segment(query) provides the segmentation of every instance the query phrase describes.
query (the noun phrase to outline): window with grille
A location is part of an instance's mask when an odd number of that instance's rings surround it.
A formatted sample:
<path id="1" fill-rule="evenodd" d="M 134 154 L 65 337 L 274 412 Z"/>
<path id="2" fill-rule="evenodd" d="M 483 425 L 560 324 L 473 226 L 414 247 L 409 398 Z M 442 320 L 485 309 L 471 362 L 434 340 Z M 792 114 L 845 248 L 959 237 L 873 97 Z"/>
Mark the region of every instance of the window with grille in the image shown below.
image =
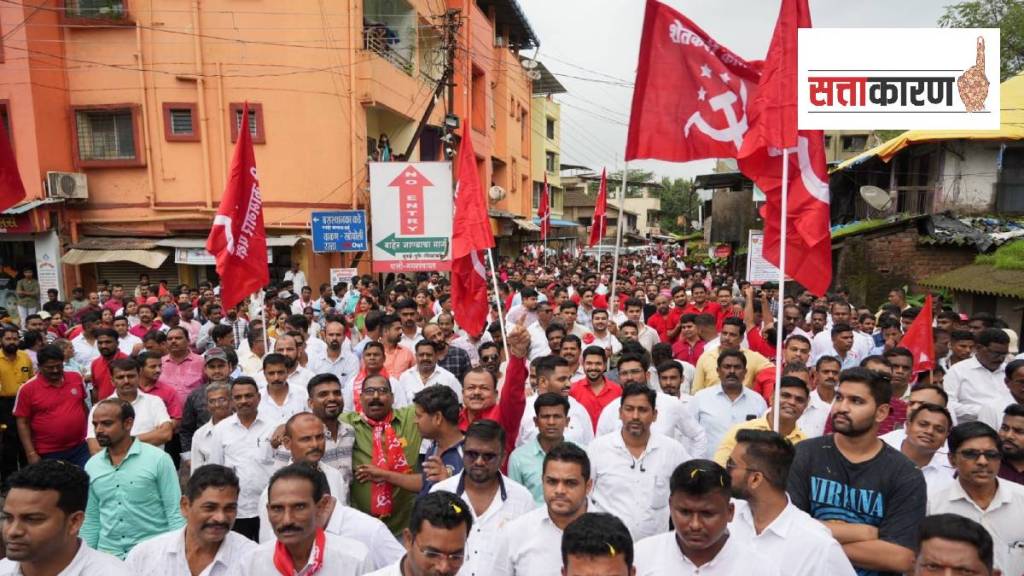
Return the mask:
<path id="1" fill-rule="evenodd" d="M 70 17 L 119 20 L 126 18 L 125 4 L 123 0 L 66 0 L 66 15 Z"/>
<path id="2" fill-rule="evenodd" d="M 170 109 L 170 120 L 171 132 L 176 135 L 189 135 L 194 133 L 192 109 Z"/>
<path id="3" fill-rule="evenodd" d="M 198 142 L 200 138 L 198 120 L 198 107 L 196 103 L 178 102 L 164 102 L 163 107 L 163 119 L 165 140 L 175 142 Z"/>
<path id="4" fill-rule="evenodd" d="M 255 138 L 258 133 L 258 124 L 257 115 L 255 110 L 249 110 L 249 129 L 251 137 Z M 241 130 L 242 118 L 242 110 L 235 110 L 235 129 L 236 133 Z"/>
<path id="5" fill-rule="evenodd" d="M 254 144 L 262 144 L 266 142 L 265 128 L 262 104 L 258 103 L 249 102 L 249 107 L 248 118 L 250 135 Z M 238 135 L 241 129 L 242 119 L 243 103 L 231 103 L 230 106 L 232 122 L 231 129 L 231 137 L 233 142 L 237 140 Z"/>
<path id="6" fill-rule="evenodd" d="M 105 109 L 103 110 L 77 110 L 76 115 L 77 137 L 79 158 L 84 161 L 136 160 L 138 155 L 136 148 L 133 112 L 129 109 Z"/>
<path id="7" fill-rule="evenodd" d="M 553 173 L 557 171 L 557 157 L 555 153 L 551 152 L 546 152 L 545 155 L 546 171 L 549 173 Z"/>

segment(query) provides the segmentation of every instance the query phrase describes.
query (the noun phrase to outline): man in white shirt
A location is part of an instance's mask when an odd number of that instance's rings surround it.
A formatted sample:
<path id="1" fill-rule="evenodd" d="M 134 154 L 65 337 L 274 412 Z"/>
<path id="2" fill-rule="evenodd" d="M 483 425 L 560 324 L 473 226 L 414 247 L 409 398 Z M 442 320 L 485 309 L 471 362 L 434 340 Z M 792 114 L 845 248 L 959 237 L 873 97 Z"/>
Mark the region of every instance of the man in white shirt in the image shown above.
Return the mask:
<path id="1" fill-rule="evenodd" d="M 338 470 L 329 466 L 322 466 L 320 462 L 325 452 L 326 444 L 325 426 L 319 418 L 310 413 L 299 413 L 290 417 L 285 424 L 282 445 L 291 457 L 289 464 L 306 463 L 323 474 L 328 488 L 328 494 L 338 502 L 338 506 L 343 506 L 348 500 L 348 485 Z M 260 521 L 260 544 L 273 540 L 274 532 L 267 515 L 268 489 L 261 493 L 258 509 Z"/>
<path id="2" fill-rule="evenodd" d="M 949 462 L 947 453 L 941 449 L 945 444 L 952 425 L 952 417 L 945 407 L 930 402 L 921 403 L 910 409 L 906 429 L 894 430 L 880 438 L 904 455 L 920 469 L 925 479 L 929 492 L 939 491 L 953 483 L 955 470 Z"/>
<path id="3" fill-rule="evenodd" d="M 851 326 L 853 319 L 851 306 L 847 302 L 836 301 L 831 304 L 831 322 L 823 327 L 825 328 L 814 335 L 811 342 L 812 346 L 811 357 L 815 359 L 825 355 L 838 356 L 833 343 L 832 327 L 841 324 Z M 853 355 L 858 358 L 863 358 L 869 355 L 874 347 L 874 341 L 872 337 L 858 331 L 852 331 L 853 337 L 853 343 L 850 350 Z"/>
<path id="4" fill-rule="evenodd" d="M 262 416 L 270 422 L 282 423 L 296 413 L 308 411 L 308 393 L 305 385 L 291 384 L 288 380 L 288 358 L 282 354 L 274 353 L 264 357 L 261 375 L 265 384 L 260 390 L 260 399 L 259 410 Z M 279 343 L 284 339 L 278 339 Z"/>
<path id="5" fill-rule="evenodd" d="M 416 343 L 414 349 L 416 361 L 416 365 L 402 373 L 399 379 L 399 385 L 395 392 L 396 394 L 404 394 L 404 399 L 396 398 L 396 403 L 401 406 L 412 404 L 412 400 L 416 393 L 429 386 L 440 385 L 448 387 L 455 393 L 461 404 L 462 398 L 462 386 L 452 373 L 436 364 L 436 349 L 434 343 L 424 338 Z"/>
<path id="6" fill-rule="evenodd" d="M 126 355 L 130 356 L 134 355 L 137 351 L 142 349 L 143 343 L 141 338 L 130 333 L 129 330 L 130 326 L 127 318 L 118 315 L 113 322 L 113 328 L 118 334 L 118 350 Z"/>
<path id="7" fill-rule="evenodd" d="M 679 465 L 671 475 L 670 497 L 666 497 L 666 507 L 671 509 L 674 531 L 665 531 L 636 542 L 636 576 L 729 576 L 740 575 L 777 576 L 781 573 L 767 557 L 751 549 L 751 541 L 729 532 L 729 523 L 734 519 L 734 505 L 730 502 L 731 481 L 725 469 L 712 461 L 696 459 Z"/>
<path id="8" fill-rule="evenodd" d="M 546 331 L 553 319 L 554 315 L 552 302 L 547 301 L 543 302 L 539 302 L 537 306 L 537 319 L 535 322 L 525 325 L 530 336 L 530 350 L 528 359 L 532 361 L 534 359 L 542 356 L 546 356 L 552 353 L 547 340 Z"/>
<path id="9" fill-rule="evenodd" d="M 367 576 L 396 576 L 421 575 L 454 576 L 463 565 L 467 540 L 474 523 L 468 504 L 453 493 L 442 491 L 429 493 L 417 499 L 412 512 L 409 526 L 403 530 L 403 542 L 406 553 L 398 561 Z"/>
<path id="10" fill-rule="evenodd" d="M 521 296 L 521 303 L 513 305 L 509 310 L 505 317 L 506 324 L 511 325 L 522 323 L 522 325 L 527 326 L 538 320 L 538 316 L 537 312 L 539 295 L 534 289 L 526 288 L 519 293 Z"/>
<path id="11" fill-rule="evenodd" d="M 174 427 L 163 400 L 156 396 L 144 393 L 138 390 L 139 367 L 137 362 L 129 357 L 111 361 L 110 366 L 115 393 L 109 397 L 119 399 L 132 405 L 135 412 L 135 417 L 131 432 L 132 436 L 143 442 L 162 448 L 173 437 Z M 101 447 L 96 438 L 92 422 L 92 416 L 96 408 L 94 404 L 88 419 L 86 437 L 91 455 L 100 451 Z"/>
<path id="12" fill-rule="evenodd" d="M 338 576 L 361 576 L 373 570 L 368 548 L 360 542 L 325 531 L 320 525 L 329 513 L 332 503 L 323 474 L 308 464 L 297 463 L 278 470 L 269 480 L 267 512 L 276 538 L 261 544 L 244 564 L 246 576 L 279 576 L 283 574 L 312 574 Z"/>
<path id="13" fill-rule="evenodd" d="M 637 341 L 650 353 L 654 345 L 660 342 L 660 338 L 657 332 L 645 324 L 643 320 L 643 311 L 644 305 L 641 300 L 635 298 L 631 298 L 626 301 L 625 312 L 627 319 L 633 322 L 637 325 Z"/>
<path id="14" fill-rule="evenodd" d="M 210 420 L 197 429 L 191 438 L 191 449 L 187 452 L 182 454 L 182 470 L 190 469 L 189 473 L 193 473 L 198 468 L 208 463 L 211 451 L 210 444 L 213 434 L 214 426 L 232 414 L 230 385 L 218 382 L 211 382 L 203 389 L 208 413 L 210 414 Z"/>
<path id="15" fill-rule="evenodd" d="M 332 373 L 342 382 L 346 382 L 355 377 L 359 370 L 359 361 L 351 351 L 344 349 L 345 335 L 345 326 L 339 320 L 331 320 L 326 323 L 324 330 L 326 349 L 322 354 L 309 350 L 307 345 L 307 354 L 309 358 L 308 369 L 315 374 Z"/>
<path id="16" fill-rule="evenodd" d="M 737 500 L 735 513 L 729 527 L 731 537 L 750 542 L 749 549 L 770 559 L 781 573 L 794 576 L 855 576 L 856 572 L 846 556 L 841 546 L 824 526 L 791 503 L 786 493 L 786 486 L 790 467 L 796 454 L 793 445 L 774 431 L 752 430 L 740 430 L 736 437 L 736 444 L 725 466 L 731 477 L 732 495 Z"/>
<path id="17" fill-rule="evenodd" d="M 3 538 L 6 548 L 6 558 L 0 560 L 0 576 L 19 576 L 41 574 L 56 574 L 74 576 L 128 576 L 135 573 L 128 570 L 122 562 L 113 556 L 89 548 L 79 536 L 89 492 L 89 476 L 77 467 L 53 460 L 42 460 L 17 470 L 7 479 L 9 491 L 3 503 Z"/>
<path id="18" fill-rule="evenodd" d="M 238 566 L 244 562 L 257 547 L 255 543 L 230 529 L 238 513 L 236 508 L 239 492 L 239 480 L 232 469 L 218 465 L 196 467 L 188 483 L 181 504 L 182 513 L 186 520 L 186 526 L 150 539 L 135 546 L 125 559 L 126 565 L 134 574 L 152 576 L 190 576 L 197 573 L 207 576 L 227 576 L 237 574 Z"/>
<path id="19" fill-rule="evenodd" d="M 276 340 L 274 344 L 274 353 L 281 355 L 285 358 L 285 366 L 287 370 L 287 380 L 290 386 L 294 388 L 306 389 L 308 381 L 316 374 L 309 369 L 299 364 L 299 350 L 295 337 L 284 335 L 280 335 Z M 254 377 L 261 388 L 266 388 L 266 379 L 262 372 Z"/>
<path id="20" fill-rule="evenodd" d="M 258 541 L 259 531 L 258 502 L 261 493 L 266 486 L 274 468 L 270 438 L 278 424 L 259 414 L 260 392 L 255 381 L 248 377 L 238 377 L 231 383 L 231 396 L 236 412 L 216 425 L 210 443 L 209 463 L 223 465 L 233 469 L 239 477 L 240 487 L 238 502 L 238 514 L 233 529 L 253 541 Z"/>
<path id="21" fill-rule="evenodd" d="M 530 362 L 536 377 L 536 386 L 538 395 L 547 392 L 558 393 L 569 400 L 568 425 L 564 433 L 566 441 L 572 442 L 584 448 L 594 439 L 594 428 L 588 413 L 581 403 L 569 395 L 571 373 L 568 361 L 559 356 L 548 355 Z M 527 402 L 521 421 L 516 444 L 517 448 L 532 441 L 538 434 L 535 420 L 536 414 L 533 402 Z"/>
<path id="22" fill-rule="evenodd" d="M 725 350 L 718 355 L 717 368 L 719 383 L 711 387 L 699 390 L 690 404 L 691 412 L 707 433 L 708 440 L 706 456 L 710 458 L 721 442 L 727 431 L 737 424 L 761 417 L 767 409 L 766 403 L 760 395 L 743 385 L 746 369 L 746 356 L 738 350 Z"/>
<path id="23" fill-rule="evenodd" d="M 89 370 L 93 360 L 100 356 L 98 346 L 93 331 L 98 327 L 99 321 L 99 314 L 93 313 L 88 313 L 82 316 L 82 332 L 72 340 L 71 343 L 74 349 L 74 359 L 84 370 Z"/>
<path id="24" fill-rule="evenodd" d="M 835 391 L 841 369 L 841 363 L 837 358 L 830 356 L 823 356 L 817 360 L 813 372 L 813 377 L 815 385 L 809 396 L 808 404 L 803 413 L 797 422 L 797 426 L 810 438 L 821 436 L 824 432 L 835 395 Z"/>
<path id="25" fill-rule="evenodd" d="M 594 487 L 592 495 L 592 504 L 596 510 L 610 513 L 620 517 L 630 530 L 634 541 L 668 530 L 669 512 L 668 507 L 669 479 L 676 465 L 691 458 L 683 446 L 675 440 L 651 431 L 651 426 L 658 416 L 655 392 L 643 384 L 629 383 L 623 389 L 619 413 L 623 426 L 619 433 L 609 434 L 595 439 L 588 448 L 593 472 Z"/>
<path id="26" fill-rule="evenodd" d="M 622 347 L 620 342 L 616 336 L 609 331 L 610 322 L 607 310 L 601 309 L 596 309 L 591 315 L 592 328 L 594 340 L 590 345 L 600 346 L 605 349 L 609 357 L 616 355 L 621 351 Z"/>
<path id="27" fill-rule="evenodd" d="M 535 508 L 534 499 L 527 489 L 500 473 L 501 463 L 504 459 L 505 433 L 501 426 L 493 420 L 484 419 L 473 422 L 466 431 L 463 447 L 464 468 L 462 472 L 436 484 L 431 488 L 431 492 L 448 491 L 466 500 L 474 520 L 472 530 L 468 539 L 464 565 L 458 574 L 465 576 L 485 576 L 491 574 L 494 566 L 497 541 L 499 536 L 512 521 Z"/>
<path id="28" fill-rule="evenodd" d="M 563 442 L 551 448 L 544 457 L 542 470 L 544 498 L 544 506 L 527 513 L 513 521 L 500 534 L 492 575 L 498 576 L 560 576 L 561 558 L 560 545 L 564 528 L 587 512 L 589 494 L 593 485 L 590 475 L 590 463 L 586 452 L 575 444 Z"/>
<path id="29" fill-rule="evenodd" d="M 1013 403 L 1013 399 L 1005 384 L 1005 367 L 1004 362 L 1008 354 L 1009 344 L 1009 337 L 1004 331 L 993 328 L 985 328 L 975 338 L 976 346 L 974 355 L 968 359 L 957 363 L 950 367 L 944 378 L 943 385 L 950 398 L 950 409 L 959 422 L 976 421 L 986 405 L 993 407 L 996 414 L 1000 414 L 1007 405 Z M 998 428 L 1002 422 L 986 422 L 990 427 Z"/>
<path id="30" fill-rule="evenodd" d="M 295 291 L 301 295 L 291 303 L 290 310 L 293 315 L 300 315 L 304 313 L 305 308 L 309 307 L 313 307 L 312 290 L 310 286 L 304 286 L 300 289 L 296 288 Z"/>
<path id="31" fill-rule="evenodd" d="M 283 278 L 284 282 L 292 281 L 292 289 L 295 294 L 301 293 L 302 289 L 308 285 L 304 273 L 300 270 L 298 262 L 293 261 L 288 272 L 286 272 Z"/>
<path id="32" fill-rule="evenodd" d="M 1001 460 L 998 433 L 982 422 L 963 422 L 952 429 L 949 439 L 949 460 L 957 469 L 957 481 L 946 488 L 928 494 L 928 514 L 952 513 L 974 520 L 986 528 L 993 537 L 995 564 L 1006 575 L 1024 574 L 1024 551 L 1021 544 L 1024 540 L 1024 485 L 997 478 Z"/>
<path id="33" fill-rule="evenodd" d="M 421 330 L 417 323 L 418 314 L 416 303 L 411 299 L 406 298 L 395 303 L 395 313 L 400 318 L 401 328 L 401 336 L 398 344 L 405 347 L 411 352 L 415 353 L 414 348 L 415 344 L 423 338 Z"/>

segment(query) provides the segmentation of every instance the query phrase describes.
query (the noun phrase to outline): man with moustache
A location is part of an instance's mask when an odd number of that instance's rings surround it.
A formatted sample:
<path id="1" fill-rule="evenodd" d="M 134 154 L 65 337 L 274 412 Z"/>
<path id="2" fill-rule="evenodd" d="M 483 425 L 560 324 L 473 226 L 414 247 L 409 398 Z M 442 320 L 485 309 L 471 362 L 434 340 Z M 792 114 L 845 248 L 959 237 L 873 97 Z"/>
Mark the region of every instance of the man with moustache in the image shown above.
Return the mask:
<path id="1" fill-rule="evenodd" d="M 293 364 L 290 369 L 294 370 L 294 361 L 279 353 L 275 353 L 264 356 L 262 376 L 266 386 L 260 390 L 261 396 L 260 411 L 269 421 L 282 422 L 297 413 L 307 410 L 308 396 L 307 385 L 311 377 L 302 382 L 290 383 L 289 378 L 289 364 Z M 286 339 L 294 341 L 291 337 L 286 336 L 278 339 L 278 346 Z"/>
<path id="2" fill-rule="evenodd" d="M 593 486 L 589 459 L 585 451 L 574 444 L 564 442 L 551 448 L 544 457 L 542 470 L 544 499 L 545 506 L 536 509 L 512 521 L 500 534 L 492 574 L 496 576 L 560 576 L 560 544 L 564 530 L 572 522 L 587 512 L 589 494 Z"/>
<path id="3" fill-rule="evenodd" d="M 538 433 L 532 441 L 516 448 L 509 459 L 508 474 L 511 479 L 521 484 L 529 490 L 538 504 L 544 504 L 544 486 L 543 463 L 548 452 L 565 442 L 565 433 L 569 420 L 568 414 L 570 409 L 569 400 L 559 393 L 546 392 L 538 395 L 532 402 L 536 414 L 534 418 Z"/>
<path id="4" fill-rule="evenodd" d="M 690 411 L 706 431 L 708 441 L 707 456 L 712 456 L 727 432 L 734 425 L 761 417 L 767 409 L 766 401 L 757 393 L 743 385 L 747 370 L 747 357 L 738 350 L 726 349 L 717 354 L 718 383 L 709 388 L 702 389 L 696 393 L 690 405 Z"/>
<path id="5" fill-rule="evenodd" d="M 121 561 L 108 554 L 96 551 L 85 544 L 80 537 L 89 491 L 89 476 L 78 468 L 59 461 L 44 460 L 24 467 L 12 474 L 8 480 L 6 496 L 3 503 L 2 537 L 5 547 L 6 558 L 0 559 L 0 576 L 66 575 L 71 576 L 128 576 L 132 574 Z"/>
<path id="6" fill-rule="evenodd" d="M 787 485 L 787 491 L 793 503 L 829 528 L 856 569 L 888 576 L 911 571 L 914 560 L 914 528 L 925 515 L 927 489 L 922 473 L 904 456 L 877 437 L 880 424 L 888 418 L 892 394 L 890 382 L 880 374 L 864 368 L 851 368 L 841 373 L 831 412 L 831 421 L 834 434 L 805 440 L 797 446 Z"/>
<path id="7" fill-rule="evenodd" d="M 955 470 L 948 460 L 948 453 L 943 449 L 952 426 L 952 417 L 946 408 L 939 404 L 928 402 L 919 402 L 911 411 L 906 428 L 883 435 L 881 439 L 910 459 L 924 476 L 929 492 L 933 492 L 946 487 L 954 481 Z M 926 388 L 924 392 L 919 391 L 918 394 L 929 394 L 933 391 Z"/>
<path id="8" fill-rule="evenodd" d="M 815 388 L 810 393 L 807 406 L 797 423 L 798 427 L 810 438 L 821 436 L 824 432 L 834 397 L 841 369 L 841 363 L 837 358 L 830 356 L 822 356 L 815 364 L 812 377 Z"/>
<path id="9" fill-rule="evenodd" d="M 809 394 L 806 383 L 793 376 L 784 376 L 781 381 L 781 386 L 779 398 L 779 430 L 776 431 L 792 444 L 797 444 L 806 438 L 805 434 L 798 428 L 797 421 L 802 414 L 807 404 Z M 763 430 L 771 431 L 774 427 L 774 407 L 768 409 L 762 417 L 751 420 L 735 425 L 725 434 L 714 455 L 715 462 L 724 467 L 735 446 L 737 434 L 743 430 Z"/>
<path id="10" fill-rule="evenodd" d="M 999 472 L 999 478 L 1020 484 L 1024 484 L 1024 404 L 1012 404 L 1006 407 L 999 433 L 1000 441 L 999 445 L 1002 456 Z"/>
<path id="11" fill-rule="evenodd" d="M 110 366 L 115 392 L 108 397 L 132 404 L 134 412 L 132 435 L 140 441 L 162 448 L 164 444 L 170 441 L 173 435 L 173 423 L 162 400 L 155 396 L 140 392 L 138 388 L 139 368 L 136 361 L 128 358 L 113 361 Z M 98 453 L 101 446 L 90 425 L 87 430 L 87 443 L 92 454 Z"/>
<path id="12" fill-rule="evenodd" d="M 126 563 L 134 574 L 152 576 L 192 576 L 197 573 L 206 576 L 228 576 L 237 573 L 237 567 L 256 550 L 256 543 L 230 530 L 236 518 L 239 489 L 239 481 L 233 470 L 220 465 L 208 465 L 195 468 L 180 502 L 181 515 L 185 518 L 185 526 L 150 539 L 137 545 L 127 556 Z"/>
<path id="13" fill-rule="evenodd" d="M 1012 482 L 1002 481 L 997 477 L 1001 456 L 998 433 L 986 424 L 979 422 L 964 422 L 954 427 L 949 436 L 949 461 L 957 470 L 956 482 L 941 490 L 930 492 L 928 496 L 928 514 L 957 514 L 983 524 L 993 536 L 995 556 L 995 566 L 1007 575 L 1024 574 L 1024 556 L 1019 549 L 1024 537 L 1024 486 Z"/>
<path id="14" fill-rule="evenodd" d="M 321 464 L 338 469 L 347 486 L 351 486 L 353 477 L 352 460 L 352 452 L 355 439 L 355 432 L 352 426 L 340 421 L 339 417 L 344 411 L 345 404 L 340 381 L 333 373 L 322 373 L 311 378 L 307 386 L 309 410 L 325 425 L 325 450 L 321 460 Z"/>
<path id="15" fill-rule="evenodd" d="M 27 464 L 24 449 L 18 439 L 18 427 L 13 413 L 17 395 L 21 387 L 33 377 L 33 363 L 27 352 L 19 349 L 19 330 L 14 325 L 0 325 L 0 346 L 3 350 L 0 354 L 0 423 L 5 427 L 0 438 L 0 444 L 5 448 L 0 459 L 0 483 L 17 469 Z"/>
<path id="16" fill-rule="evenodd" d="M 324 475 L 307 463 L 296 463 L 276 471 L 269 481 L 267 512 L 276 538 L 261 544 L 243 564 L 245 576 L 293 576 L 297 574 L 309 576 L 361 576 L 373 569 L 368 547 L 355 540 L 325 531 L 320 525 L 321 519 L 327 515 L 331 501 Z"/>
<path id="17" fill-rule="evenodd" d="M 94 401 L 104 399 L 114 394 L 114 386 L 111 379 L 110 365 L 111 361 L 127 358 L 127 355 L 119 351 L 117 332 L 110 328 L 99 328 L 94 331 L 99 357 L 93 360 L 90 366 L 90 373 L 92 377 L 92 382 Z"/>
<path id="18" fill-rule="evenodd" d="M 179 509 L 181 494 L 177 473 L 169 456 L 162 450 L 131 436 L 135 413 L 130 403 L 116 398 L 102 400 L 94 409 L 91 418 L 96 439 L 102 449 L 91 457 L 84 468 L 90 477 L 89 500 L 81 533 L 83 541 L 92 548 L 109 553 L 123 559 L 136 544 L 159 534 L 180 528 L 185 524 Z"/>
<path id="19" fill-rule="evenodd" d="M 537 394 L 556 393 L 567 398 L 570 405 L 564 439 L 584 447 L 594 439 L 594 429 L 586 407 L 570 394 L 571 387 L 570 380 L 572 373 L 567 360 L 559 356 L 552 355 L 538 358 L 532 362 L 537 381 Z M 515 441 L 516 447 L 528 444 L 538 435 L 535 408 L 532 402 L 528 402 L 525 407 L 518 431 L 518 437 Z"/>
<path id="20" fill-rule="evenodd" d="M 448 492 L 432 492 L 418 499 L 412 513 L 409 527 L 403 530 L 402 538 L 406 553 L 398 562 L 374 572 L 367 576 L 456 576 L 463 565 L 467 540 L 473 526 L 473 519 L 468 506 L 460 497 Z"/>
<path id="21" fill-rule="evenodd" d="M 284 357 L 284 365 L 286 369 L 285 377 L 290 388 L 300 392 L 304 392 L 309 380 L 316 374 L 309 369 L 299 364 L 299 347 L 294 336 L 284 335 L 279 335 L 275 342 L 275 353 Z M 262 390 L 266 388 L 267 380 L 266 375 L 262 372 L 255 377 Z"/>
<path id="22" fill-rule="evenodd" d="M 231 402 L 231 390 L 229 385 L 225 383 L 211 383 L 203 388 L 210 419 L 197 430 L 191 440 L 190 452 L 182 454 L 182 460 L 179 475 L 186 478 L 194 470 L 208 463 L 211 452 L 209 444 L 212 438 L 214 427 L 220 422 L 232 414 L 233 410 Z"/>
<path id="23" fill-rule="evenodd" d="M 359 370 L 359 360 L 352 352 L 343 348 L 343 344 L 345 340 L 345 326 L 340 320 L 329 320 L 324 327 L 324 337 L 326 345 L 326 354 L 317 354 L 310 352 L 309 370 L 316 374 L 332 373 L 340 383 L 355 377 Z"/>

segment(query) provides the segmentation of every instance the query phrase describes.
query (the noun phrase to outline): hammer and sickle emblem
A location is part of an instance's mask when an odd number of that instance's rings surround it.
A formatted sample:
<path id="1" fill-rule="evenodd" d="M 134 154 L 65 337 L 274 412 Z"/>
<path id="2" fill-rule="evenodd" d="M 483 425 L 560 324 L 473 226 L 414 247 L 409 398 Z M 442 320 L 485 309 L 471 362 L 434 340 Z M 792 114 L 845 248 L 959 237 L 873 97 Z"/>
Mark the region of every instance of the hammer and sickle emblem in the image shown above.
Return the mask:
<path id="1" fill-rule="evenodd" d="M 235 245 L 232 228 L 233 224 L 231 217 L 225 215 L 219 214 L 214 217 L 213 226 L 223 226 L 227 245 L 226 248 L 229 254 L 235 254 Z"/>
<path id="2" fill-rule="evenodd" d="M 713 139 L 722 142 L 733 142 L 737 150 L 741 148 L 744 135 L 748 128 L 746 116 L 747 93 L 746 84 L 740 81 L 740 94 L 739 98 L 742 102 L 742 117 L 738 119 L 733 106 L 737 99 L 736 93 L 728 91 L 713 97 L 707 101 L 714 112 L 722 111 L 726 117 L 727 127 L 720 129 L 712 127 L 702 116 L 699 111 L 695 111 L 688 120 L 684 128 L 684 134 L 688 137 L 692 126 L 696 125 L 697 129 Z"/>

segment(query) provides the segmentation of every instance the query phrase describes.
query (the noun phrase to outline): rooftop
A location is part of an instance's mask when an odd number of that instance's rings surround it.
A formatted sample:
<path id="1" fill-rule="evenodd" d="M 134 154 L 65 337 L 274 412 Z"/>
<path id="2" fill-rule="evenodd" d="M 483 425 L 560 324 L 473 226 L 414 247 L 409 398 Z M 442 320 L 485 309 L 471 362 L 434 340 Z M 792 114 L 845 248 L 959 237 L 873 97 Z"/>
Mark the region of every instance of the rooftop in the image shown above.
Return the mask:
<path id="1" fill-rule="evenodd" d="M 507 29 L 509 36 L 506 40 L 509 47 L 516 50 L 527 49 L 533 49 L 539 47 L 540 43 L 524 12 L 516 0 L 476 0 L 476 3 L 483 12 L 489 15 L 494 9 L 495 29 L 499 34 Z"/>

